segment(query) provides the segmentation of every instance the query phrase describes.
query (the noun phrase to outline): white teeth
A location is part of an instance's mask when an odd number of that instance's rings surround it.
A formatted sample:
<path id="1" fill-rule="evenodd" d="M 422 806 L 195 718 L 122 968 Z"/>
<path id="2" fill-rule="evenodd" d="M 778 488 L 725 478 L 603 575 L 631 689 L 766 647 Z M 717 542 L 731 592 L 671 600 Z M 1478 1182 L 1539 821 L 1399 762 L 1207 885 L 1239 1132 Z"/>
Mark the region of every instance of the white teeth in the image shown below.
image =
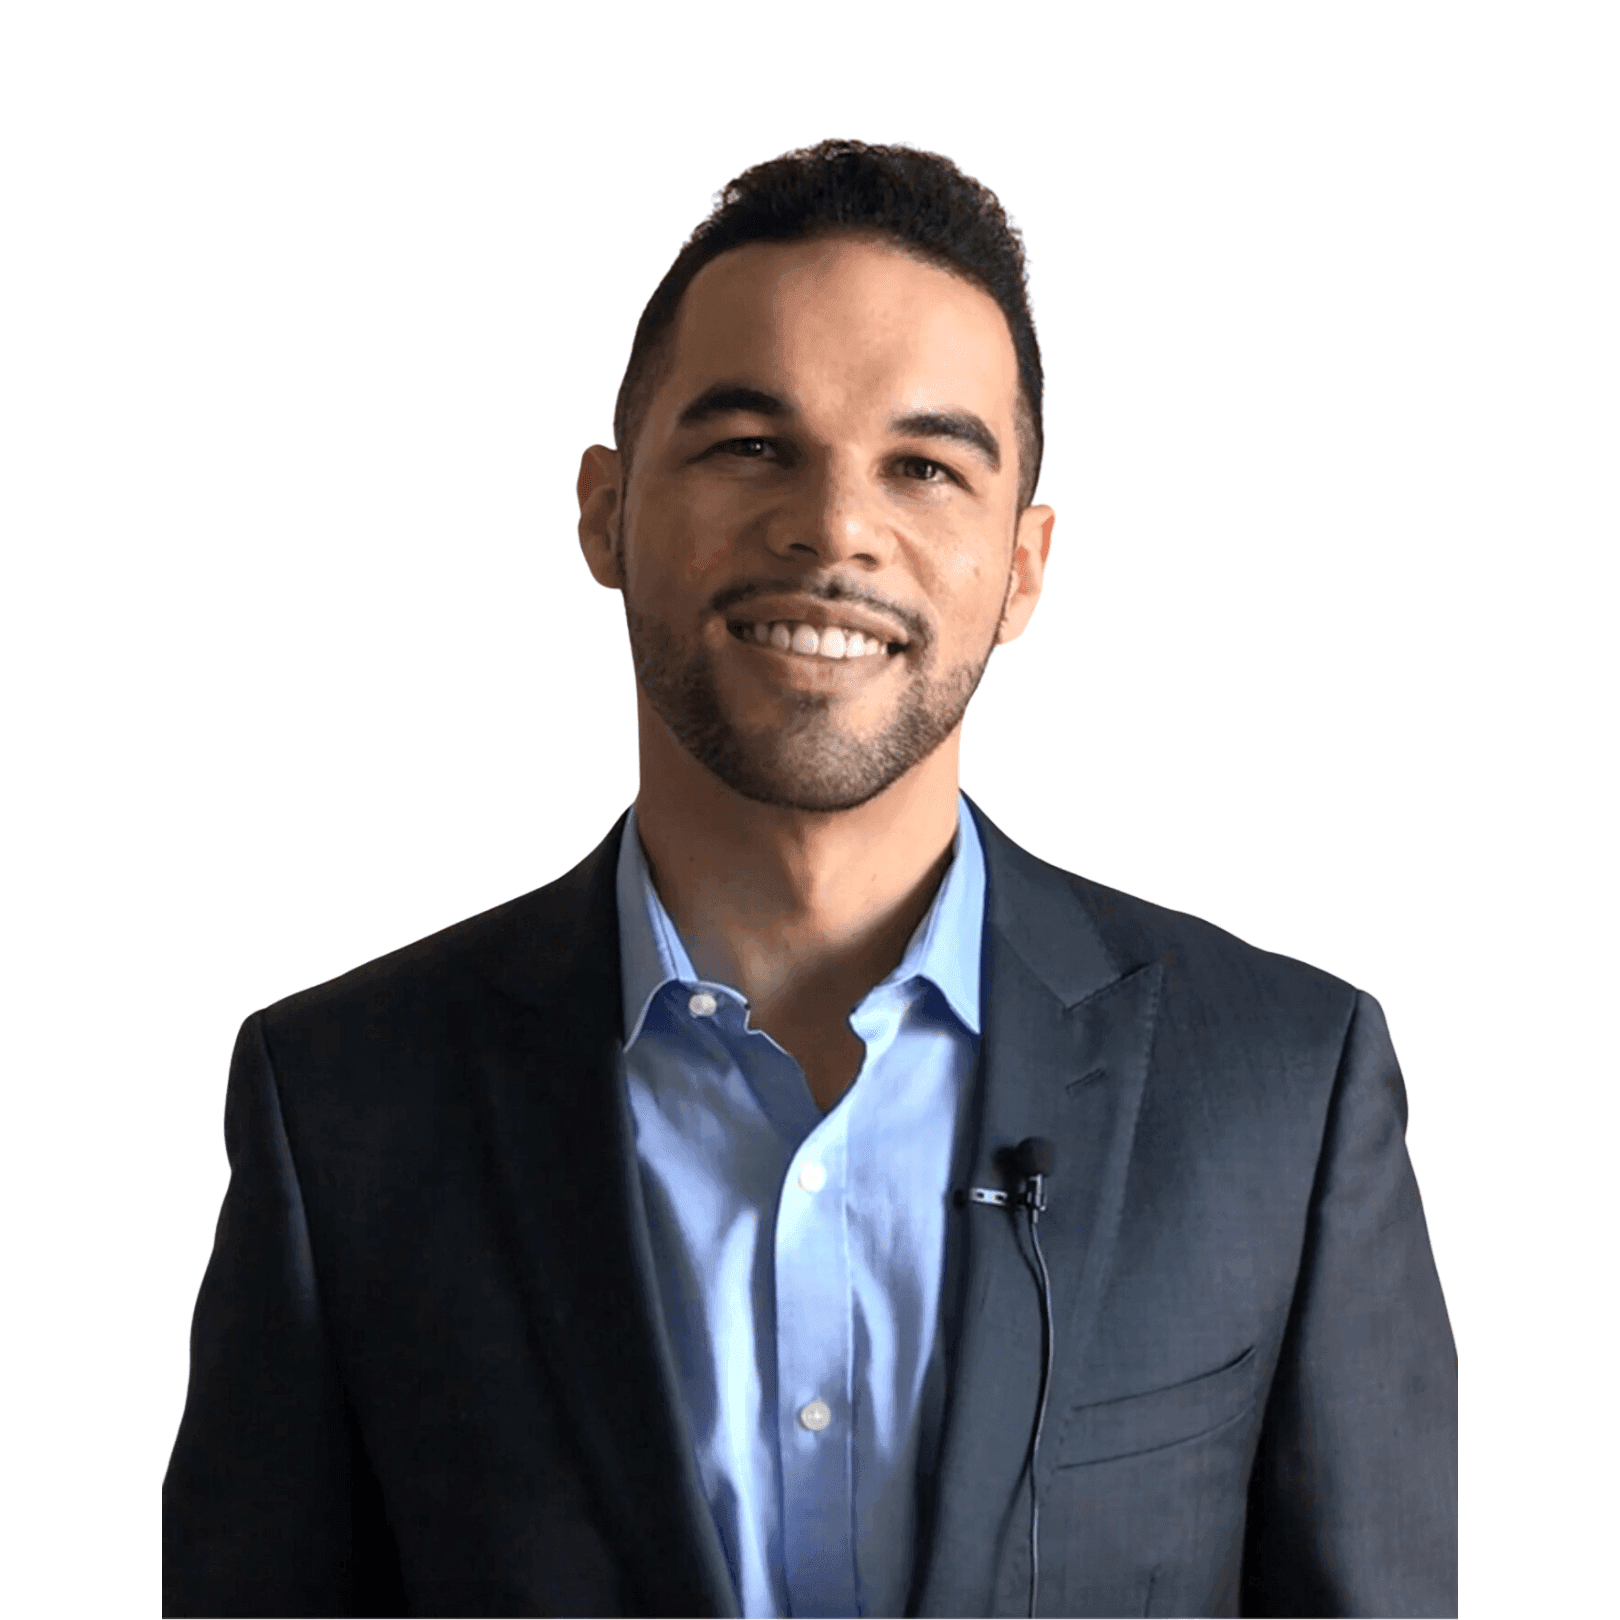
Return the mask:
<path id="1" fill-rule="evenodd" d="M 758 644 L 803 655 L 839 659 L 879 656 L 887 651 L 887 643 L 875 635 L 833 626 L 820 630 L 801 621 L 754 622 L 740 632 Z"/>

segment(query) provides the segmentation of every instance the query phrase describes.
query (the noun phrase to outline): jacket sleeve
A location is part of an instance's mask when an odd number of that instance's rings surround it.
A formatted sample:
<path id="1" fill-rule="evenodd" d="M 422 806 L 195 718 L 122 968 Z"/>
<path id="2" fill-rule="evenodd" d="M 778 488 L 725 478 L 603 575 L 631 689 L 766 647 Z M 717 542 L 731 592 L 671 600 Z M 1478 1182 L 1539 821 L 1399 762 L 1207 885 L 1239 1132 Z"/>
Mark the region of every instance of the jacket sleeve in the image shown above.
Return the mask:
<path id="1" fill-rule="evenodd" d="M 1319 1163 L 1291 1316 L 1271 1390 L 1250 1491 L 1243 1583 L 1243 1612 L 1256 1615 L 1456 1615 L 1456 1543 L 1457 1435 L 1456 1353 L 1415 1180 L 1405 1147 L 1406 1093 L 1382 1012 L 1374 999 L 1359 994 L 1345 1041 Z"/>
<path id="2" fill-rule="evenodd" d="M 243 1025 L 235 1048 L 227 1095 L 225 1130 L 231 1176 L 194 1315 L 187 1401 L 163 1488 L 164 1615 L 333 1615 L 361 1612 L 386 1599 L 377 1578 L 392 1562 L 353 1433 L 325 1335 L 301 1190 L 283 1122 L 277 1086 L 259 1014 Z"/>

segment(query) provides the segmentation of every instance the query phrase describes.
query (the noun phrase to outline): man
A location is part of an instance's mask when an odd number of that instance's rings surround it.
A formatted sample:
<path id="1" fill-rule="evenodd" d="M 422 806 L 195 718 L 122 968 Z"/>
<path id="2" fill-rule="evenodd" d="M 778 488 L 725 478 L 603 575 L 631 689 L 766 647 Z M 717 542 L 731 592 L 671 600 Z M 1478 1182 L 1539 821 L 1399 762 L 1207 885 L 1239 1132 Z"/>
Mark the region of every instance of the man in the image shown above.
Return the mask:
<path id="1" fill-rule="evenodd" d="M 833 141 L 743 174 L 682 252 L 641 318 L 615 416 L 616 450 L 587 450 L 579 475 L 581 545 L 596 580 L 623 595 L 638 689 L 641 783 L 633 811 L 560 882 L 250 1017 L 235 1052 L 226 1116 L 233 1175 L 195 1317 L 191 1390 L 165 1487 L 167 1612 L 979 1614 L 1447 1613 L 1455 1610 L 1455 1359 L 1404 1140 L 1405 1093 L 1377 1003 L 1326 975 L 1044 865 L 1008 842 L 957 791 L 961 718 L 993 647 L 1022 633 L 1038 600 L 1054 514 L 1031 502 L 1041 455 L 1041 371 L 1018 243 L 993 196 L 934 155 Z M 1084 746 L 1059 709 L 1053 746 Z"/>

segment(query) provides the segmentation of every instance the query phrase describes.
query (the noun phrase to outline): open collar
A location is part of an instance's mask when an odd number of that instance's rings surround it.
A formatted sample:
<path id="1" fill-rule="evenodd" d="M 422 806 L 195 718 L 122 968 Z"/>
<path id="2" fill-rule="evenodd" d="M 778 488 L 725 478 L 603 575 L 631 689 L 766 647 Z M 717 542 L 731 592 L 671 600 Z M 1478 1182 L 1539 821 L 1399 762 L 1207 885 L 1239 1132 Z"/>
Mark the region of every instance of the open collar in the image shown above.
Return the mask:
<path id="1" fill-rule="evenodd" d="M 981 961 L 986 882 L 982 840 L 965 796 L 958 795 L 958 830 L 951 862 L 928 909 L 914 931 L 899 963 L 882 983 L 899 985 L 923 977 L 937 987 L 962 1025 L 976 1038 L 981 1032 Z M 652 881 L 632 809 L 626 817 L 615 864 L 615 901 L 618 924 L 623 1028 L 626 1048 L 634 1045 L 655 995 L 668 982 L 738 992 L 701 978 Z"/>

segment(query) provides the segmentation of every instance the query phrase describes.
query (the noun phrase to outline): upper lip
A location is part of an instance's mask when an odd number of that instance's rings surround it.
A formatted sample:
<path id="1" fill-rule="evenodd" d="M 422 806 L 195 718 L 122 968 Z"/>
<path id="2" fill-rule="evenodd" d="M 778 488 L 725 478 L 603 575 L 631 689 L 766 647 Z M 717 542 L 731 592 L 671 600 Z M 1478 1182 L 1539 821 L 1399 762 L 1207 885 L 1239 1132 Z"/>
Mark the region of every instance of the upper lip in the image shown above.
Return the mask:
<path id="1" fill-rule="evenodd" d="M 904 647 L 910 644 L 910 637 L 895 622 L 853 602 L 824 600 L 785 593 L 754 596 L 725 610 L 724 616 L 728 624 L 743 624 L 787 622 L 808 624 L 820 631 L 832 627 L 861 632 L 865 636 Z"/>

